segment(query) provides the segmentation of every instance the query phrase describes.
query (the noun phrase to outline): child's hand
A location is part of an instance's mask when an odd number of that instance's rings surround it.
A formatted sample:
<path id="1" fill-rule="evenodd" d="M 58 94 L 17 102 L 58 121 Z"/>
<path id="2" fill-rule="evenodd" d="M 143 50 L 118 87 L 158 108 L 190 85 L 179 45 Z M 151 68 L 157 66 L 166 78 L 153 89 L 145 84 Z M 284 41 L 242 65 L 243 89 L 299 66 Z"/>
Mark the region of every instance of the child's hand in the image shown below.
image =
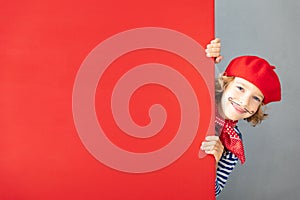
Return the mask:
<path id="1" fill-rule="evenodd" d="M 203 142 L 202 141 L 201 150 L 205 151 L 205 153 L 210 154 L 214 156 L 217 163 L 219 163 L 218 162 L 222 156 L 224 149 L 224 147 L 220 140 L 218 136 L 207 136 L 205 139 L 207 140 Z"/>
<path id="2" fill-rule="evenodd" d="M 215 58 L 215 63 L 220 63 L 223 58 L 220 54 L 221 49 L 221 45 L 220 40 L 221 39 L 217 38 L 213 40 L 207 45 L 207 47 L 205 51 L 207 56 L 207 57 L 211 57 Z"/>

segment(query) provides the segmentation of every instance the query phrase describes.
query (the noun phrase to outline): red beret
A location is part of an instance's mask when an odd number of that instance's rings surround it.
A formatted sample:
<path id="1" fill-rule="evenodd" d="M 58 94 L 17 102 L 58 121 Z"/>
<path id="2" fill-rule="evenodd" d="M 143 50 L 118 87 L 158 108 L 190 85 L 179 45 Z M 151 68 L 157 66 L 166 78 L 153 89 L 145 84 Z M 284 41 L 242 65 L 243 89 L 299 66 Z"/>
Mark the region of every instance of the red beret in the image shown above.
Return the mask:
<path id="1" fill-rule="evenodd" d="M 250 82 L 260 89 L 264 96 L 263 103 L 266 104 L 272 102 L 281 100 L 281 87 L 279 79 L 274 70 L 276 68 L 270 65 L 267 61 L 259 57 L 255 56 L 241 56 L 232 60 L 229 64 L 224 73 L 225 76 L 230 76 L 239 77 L 244 79 Z"/>

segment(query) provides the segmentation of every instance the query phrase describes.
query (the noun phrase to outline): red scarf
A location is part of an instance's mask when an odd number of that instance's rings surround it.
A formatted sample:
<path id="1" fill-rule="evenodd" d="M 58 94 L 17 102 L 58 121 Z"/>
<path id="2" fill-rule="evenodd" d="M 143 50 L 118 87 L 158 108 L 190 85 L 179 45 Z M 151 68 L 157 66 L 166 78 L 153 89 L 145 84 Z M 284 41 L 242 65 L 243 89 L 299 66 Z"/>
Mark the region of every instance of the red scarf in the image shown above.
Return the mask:
<path id="1" fill-rule="evenodd" d="M 226 149 L 230 151 L 238 157 L 242 164 L 245 162 L 245 157 L 243 144 L 241 139 L 237 132 L 233 129 L 236 125 L 237 121 L 228 120 L 224 120 L 216 111 L 215 123 L 216 127 L 219 131 L 220 136 L 219 136 L 222 143 L 225 147 Z"/>

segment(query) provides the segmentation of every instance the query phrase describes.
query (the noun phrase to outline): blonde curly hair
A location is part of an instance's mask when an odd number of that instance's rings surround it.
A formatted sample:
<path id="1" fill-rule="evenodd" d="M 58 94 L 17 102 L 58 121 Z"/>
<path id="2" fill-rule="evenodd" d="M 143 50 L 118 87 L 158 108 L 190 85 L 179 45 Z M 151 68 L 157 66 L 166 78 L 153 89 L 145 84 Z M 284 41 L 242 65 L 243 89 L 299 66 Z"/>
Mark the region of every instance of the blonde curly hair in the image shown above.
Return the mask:
<path id="1" fill-rule="evenodd" d="M 233 81 L 235 77 L 230 77 L 222 75 L 221 74 L 217 80 L 216 78 L 215 86 L 215 90 L 216 94 L 215 95 L 215 99 L 217 104 L 220 103 L 223 92 L 227 87 L 229 84 L 229 83 Z M 244 119 L 245 120 L 250 123 L 254 126 L 261 123 L 263 120 L 267 118 L 268 114 L 265 113 L 266 108 L 265 107 L 263 104 L 261 104 L 253 115 L 249 117 Z"/>

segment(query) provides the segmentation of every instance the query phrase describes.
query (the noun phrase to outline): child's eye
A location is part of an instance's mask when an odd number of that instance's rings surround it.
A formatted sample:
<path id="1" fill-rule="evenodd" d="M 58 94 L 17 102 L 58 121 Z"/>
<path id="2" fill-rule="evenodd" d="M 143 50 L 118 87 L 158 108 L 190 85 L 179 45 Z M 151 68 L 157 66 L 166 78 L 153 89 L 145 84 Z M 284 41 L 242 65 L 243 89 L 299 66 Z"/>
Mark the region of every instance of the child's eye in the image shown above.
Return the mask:
<path id="1" fill-rule="evenodd" d="M 244 88 L 240 86 L 237 86 L 237 89 L 241 91 L 244 91 Z"/>
<path id="2" fill-rule="evenodd" d="M 261 102 L 261 99 L 259 97 L 255 96 L 253 97 L 255 101 L 260 102 Z"/>

